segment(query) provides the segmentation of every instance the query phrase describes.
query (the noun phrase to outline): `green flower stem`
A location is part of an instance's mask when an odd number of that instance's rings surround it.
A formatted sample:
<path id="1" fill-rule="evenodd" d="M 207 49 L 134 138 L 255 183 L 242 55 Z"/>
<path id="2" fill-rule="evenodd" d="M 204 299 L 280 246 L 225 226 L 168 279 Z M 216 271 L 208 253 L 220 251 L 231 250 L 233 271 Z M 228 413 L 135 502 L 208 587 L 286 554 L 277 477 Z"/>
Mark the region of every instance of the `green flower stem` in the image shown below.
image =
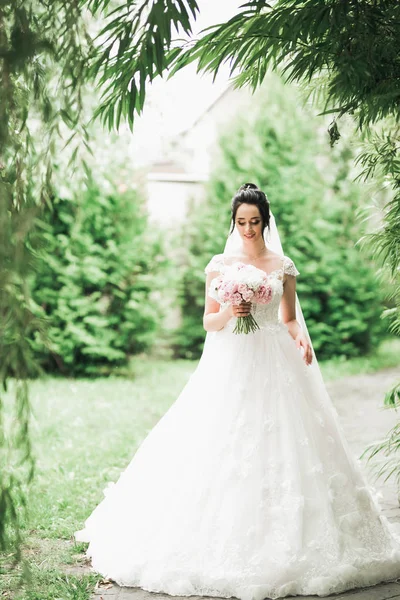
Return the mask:
<path id="1" fill-rule="evenodd" d="M 260 329 L 252 314 L 242 317 L 237 317 L 237 321 L 233 333 L 237 334 L 242 333 L 247 334 L 250 332 L 254 332 L 259 329 Z"/>

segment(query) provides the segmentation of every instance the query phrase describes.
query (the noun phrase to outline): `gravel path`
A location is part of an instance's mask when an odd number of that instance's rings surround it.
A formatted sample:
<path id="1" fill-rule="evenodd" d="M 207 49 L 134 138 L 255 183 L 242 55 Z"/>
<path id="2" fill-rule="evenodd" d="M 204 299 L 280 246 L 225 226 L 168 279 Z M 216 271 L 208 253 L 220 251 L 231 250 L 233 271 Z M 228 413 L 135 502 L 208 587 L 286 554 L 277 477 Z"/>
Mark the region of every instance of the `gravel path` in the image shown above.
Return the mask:
<path id="1" fill-rule="evenodd" d="M 400 369 L 392 369 L 369 375 L 350 376 L 327 384 L 330 395 L 339 415 L 346 437 L 355 456 L 359 458 L 361 454 L 369 444 L 382 438 L 396 422 L 398 416 L 395 411 L 382 408 L 384 392 L 399 379 Z M 93 600 L 170 600 L 172 596 L 147 592 L 139 588 L 121 588 L 108 582 L 103 582 L 96 591 Z M 371 469 L 363 459 L 362 466 L 368 480 L 381 495 L 381 504 L 384 514 L 391 520 L 400 522 L 400 511 L 396 488 L 392 483 L 384 484 L 382 480 L 376 481 Z M 395 583 L 381 584 L 377 586 L 352 591 L 329 597 L 338 600 L 346 599 L 351 600 L 400 600 L 400 580 Z M 317 599 L 317 596 L 309 597 L 297 596 L 298 600 Z M 190 596 L 190 600 L 201 600 L 202 597 Z"/>

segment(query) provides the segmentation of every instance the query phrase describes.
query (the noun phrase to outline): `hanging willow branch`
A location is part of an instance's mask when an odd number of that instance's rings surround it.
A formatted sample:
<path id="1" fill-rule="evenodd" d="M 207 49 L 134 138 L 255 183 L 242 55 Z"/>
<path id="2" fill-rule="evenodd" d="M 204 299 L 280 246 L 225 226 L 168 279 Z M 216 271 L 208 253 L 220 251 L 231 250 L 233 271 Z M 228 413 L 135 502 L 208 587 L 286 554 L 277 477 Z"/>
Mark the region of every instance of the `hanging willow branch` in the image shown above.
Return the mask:
<path id="1" fill-rule="evenodd" d="M 42 252 L 41 219 L 43 211 L 50 210 L 54 192 L 53 181 L 53 162 L 61 127 L 75 129 L 74 133 L 85 137 L 85 128 L 78 125 L 82 107 L 81 89 L 85 79 L 87 57 L 91 49 L 91 41 L 87 31 L 80 1 L 14 0 L 0 3 L 0 364 L 1 391 L 0 398 L 0 550 L 14 550 L 16 560 L 20 557 L 21 530 L 20 525 L 26 506 L 26 490 L 35 470 L 29 432 L 30 410 L 28 387 L 29 379 L 38 375 L 39 370 L 34 359 L 29 340 L 39 336 L 45 339 L 45 324 L 35 317 L 29 289 L 29 281 Z M 77 140 L 75 154 L 77 160 Z"/>

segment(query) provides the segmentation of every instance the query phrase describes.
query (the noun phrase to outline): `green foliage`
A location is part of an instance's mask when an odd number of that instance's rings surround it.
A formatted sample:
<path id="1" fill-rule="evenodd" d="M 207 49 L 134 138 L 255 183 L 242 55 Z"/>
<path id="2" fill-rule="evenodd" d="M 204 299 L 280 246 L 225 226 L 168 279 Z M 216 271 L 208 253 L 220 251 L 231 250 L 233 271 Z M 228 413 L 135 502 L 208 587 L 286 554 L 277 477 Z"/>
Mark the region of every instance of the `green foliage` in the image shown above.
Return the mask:
<path id="1" fill-rule="evenodd" d="M 49 3 L 43 0 L 7 0 L 0 3 L 0 301 L 1 322 L 0 331 L 1 387 L 6 388 L 10 378 L 16 378 L 11 420 L 4 419 L 4 393 L 0 398 L 0 550 L 12 549 L 19 559 L 20 532 L 19 523 L 24 510 L 24 496 L 26 485 L 32 478 L 33 466 L 29 437 L 30 409 L 27 380 L 39 372 L 29 340 L 43 336 L 44 324 L 35 314 L 27 282 L 36 265 L 36 256 L 41 235 L 37 227 L 39 215 L 52 199 L 53 159 L 61 126 L 74 129 L 75 136 L 85 131 L 79 119 L 81 109 L 80 94 L 84 80 L 85 62 L 91 45 L 80 3 L 61 0 Z"/>
<path id="2" fill-rule="evenodd" d="M 152 82 L 155 77 L 166 71 L 180 52 L 179 47 L 172 47 L 172 31 L 182 29 L 187 34 L 191 33 L 191 17 L 197 17 L 198 7 L 196 0 L 148 0 L 138 3 L 118 4 L 112 11 L 108 10 L 109 1 L 89 0 L 87 3 L 94 14 L 102 11 L 107 21 L 96 38 L 97 50 L 91 55 L 90 73 L 104 89 L 101 103 L 95 112 L 95 116 L 101 116 L 102 122 L 110 128 L 119 128 L 122 116 L 128 120 L 129 125 L 133 129 L 134 114 L 142 111 L 145 99 L 146 83 Z M 113 51 L 118 46 L 118 53 Z"/>
<path id="3" fill-rule="evenodd" d="M 391 1 L 353 0 L 346 2 L 339 0 L 279 0 L 272 5 L 265 0 L 254 0 L 247 3 L 226 23 L 213 26 L 189 48 L 182 47 L 182 54 L 176 58 L 175 70 L 195 60 L 199 60 L 199 70 L 215 73 L 223 63 L 229 63 L 237 85 L 250 85 L 254 90 L 262 83 L 269 67 L 281 68 L 287 80 L 310 82 L 314 80 L 318 86 L 318 94 L 326 100 L 326 111 L 339 114 L 354 114 L 361 125 L 368 124 L 398 111 L 400 62 L 397 50 L 400 43 L 400 4 Z"/>
<path id="4" fill-rule="evenodd" d="M 269 68 L 281 68 L 289 81 L 315 82 L 315 91 L 326 103 L 325 109 L 331 113 L 355 115 L 360 125 L 369 124 L 389 115 L 398 113 L 400 61 L 397 50 L 400 43 L 400 5 L 390 0 L 375 2 L 371 0 L 279 0 L 272 4 L 265 0 L 248 0 L 228 22 L 209 27 L 189 45 L 183 39 L 171 40 L 171 26 L 180 27 L 189 36 L 192 30 L 189 18 L 199 10 L 195 1 L 179 2 L 179 10 L 173 2 L 162 3 L 145 0 L 139 5 L 131 8 L 119 7 L 102 33 L 109 33 L 106 49 L 98 46 L 94 53 L 93 73 L 103 73 L 101 83 L 111 80 L 109 96 L 100 111 L 103 115 L 107 107 L 110 127 L 114 122 L 114 112 L 126 114 L 129 102 L 128 81 L 136 81 L 131 88 L 133 99 L 132 110 L 141 112 L 145 98 L 146 83 L 169 69 L 171 75 L 191 62 L 198 61 L 198 70 L 216 75 L 222 64 L 229 64 L 237 86 L 250 85 L 254 90 L 261 85 Z M 110 60 L 110 52 L 114 42 L 119 46 L 118 56 Z M 96 2 L 97 9 L 105 9 L 108 3 Z M 131 110 L 128 118 L 134 118 Z M 128 74 L 121 77 L 122 70 Z"/>
<path id="5" fill-rule="evenodd" d="M 238 187 L 246 181 L 254 181 L 267 192 L 285 251 L 295 262 L 302 274 L 298 279 L 298 292 L 317 356 L 323 360 L 338 355 L 350 357 L 368 353 L 385 332 L 380 317 L 382 306 L 373 267 L 354 245 L 364 231 L 355 214 L 355 209 L 362 201 L 359 187 L 348 182 L 351 153 L 347 148 L 337 151 L 322 150 L 316 134 L 316 120 L 307 110 L 301 109 L 298 94 L 271 76 L 266 87 L 252 98 L 251 117 L 243 119 L 221 139 L 221 159 L 212 176 L 206 202 L 192 211 L 185 232 L 190 241 L 180 293 L 183 316 L 182 324 L 176 340 L 178 356 L 193 357 L 200 355 L 205 333 L 202 327 L 202 314 L 204 303 L 204 267 L 213 254 L 222 252 L 229 227 L 230 201 Z M 326 180 L 317 165 L 319 161 L 330 176 Z"/>
<path id="6" fill-rule="evenodd" d="M 386 126 L 386 131 L 370 133 L 368 143 L 358 157 L 358 161 L 364 169 L 359 176 L 365 180 L 373 177 L 377 188 L 379 186 L 391 190 L 390 198 L 384 208 L 383 223 L 379 230 L 366 236 L 361 243 L 366 246 L 377 263 L 381 265 L 381 279 L 390 281 L 391 289 L 388 300 L 389 304 L 382 316 L 388 321 L 389 328 L 395 335 L 400 336 L 400 170 L 399 151 L 400 131 L 396 119 L 392 119 Z M 387 397 L 395 397 L 398 393 L 400 383 L 387 392 Z M 399 433 L 399 444 L 400 442 L 400 427 L 389 434 L 388 440 Z M 393 447 L 392 441 L 388 447 Z"/>
<path id="7" fill-rule="evenodd" d="M 11 187 L 1 196 L 5 189 L 0 183 L 0 349 L 0 370 L 2 387 L 0 396 L 0 551 L 6 551 L 10 545 L 15 548 L 19 559 L 19 545 L 20 541 L 19 516 L 25 510 L 24 497 L 25 484 L 31 480 L 34 467 L 29 436 L 29 426 L 30 410 L 27 380 L 39 372 L 36 364 L 27 338 L 35 331 L 39 337 L 42 330 L 42 323 L 35 316 L 26 283 L 26 276 L 35 264 L 34 251 L 37 241 L 33 229 L 33 220 L 37 211 L 35 206 L 26 207 L 25 211 L 14 206 Z M 10 420 L 4 417 L 4 397 L 10 377 L 16 378 Z"/>
<path id="8" fill-rule="evenodd" d="M 120 193 L 115 188 L 106 194 L 93 183 L 77 202 L 64 199 L 53 200 L 53 210 L 46 223 L 44 259 L 40 264 L 32 281 L 32 296 L 38 308 L 38 314 L 47 319 L 47 345 L 35 338 L 32 343 L 36 355 L 45 371 L 56 371 L 70 375 L 92 375 L 111 372 L 115 368 L 126 366 L 129 356 L 147 349 L 153 341 L 160 314 L 151 294 L 158 267 L 163 263 L 160 244 L 150 232 L 143 204 L 135 191 Z"/>

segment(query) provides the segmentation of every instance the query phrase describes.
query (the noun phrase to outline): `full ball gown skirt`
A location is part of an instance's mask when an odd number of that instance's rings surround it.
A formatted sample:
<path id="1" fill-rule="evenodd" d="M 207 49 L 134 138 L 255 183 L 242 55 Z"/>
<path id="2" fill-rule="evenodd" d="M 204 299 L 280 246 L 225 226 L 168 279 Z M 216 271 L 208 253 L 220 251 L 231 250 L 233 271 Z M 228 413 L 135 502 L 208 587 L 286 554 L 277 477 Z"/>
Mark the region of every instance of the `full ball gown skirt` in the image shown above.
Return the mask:
<path id="1" fill-rule="evenodd" d="M 315 365 L 306 366 L 287 328 L 278 318 L 278 309 L 283 290 L 283 271 L 295 276 L 299 273 L 290 259 L 286 256 L 282 268 L 269 275 L 274 294 L 270 305 L 253 305 L 252 311 L 261 329 L 254 333 L 235 335 L 233 317 L 222 330 L 208 335 L 200 362 L 177 399 L 144 440 L 127 468 L 86 521 L 85 528 L 75 534 L 77 540 L 90 542 L 87 552 L 96 571 L 122 585 L 179 596 L 199 595 L 257 600 L 295 595 L 327 595 L 353 588 L 368 586 L 400 577 L 400 540 L 397 528 L 381 515 L 379 506 L 345 440 L 334 408 Z M 207 269 L 216 270 L 214 256 Z"/>

